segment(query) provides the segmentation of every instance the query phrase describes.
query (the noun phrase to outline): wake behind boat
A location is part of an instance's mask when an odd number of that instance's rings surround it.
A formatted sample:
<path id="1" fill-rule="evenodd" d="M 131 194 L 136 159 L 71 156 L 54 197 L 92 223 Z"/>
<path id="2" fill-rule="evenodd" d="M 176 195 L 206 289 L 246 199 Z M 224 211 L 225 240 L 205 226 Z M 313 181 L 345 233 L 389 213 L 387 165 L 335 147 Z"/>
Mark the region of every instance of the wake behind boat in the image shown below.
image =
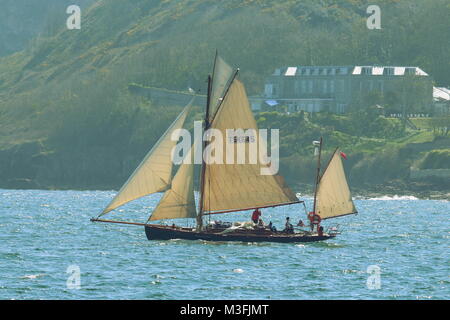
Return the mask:
<path id="1" fill-rule="evenodd" d="M 344 172 L 339 150 L 336 149 L 326 167 L 321 174 L 320 160 L 322 149 L 322 138 L 318 144 L 318 161 L 313 211 L 307 214 L 310 224 L 310 230 L 295 230 L 287 218 L 284 231 L 276 231 L 273 227 L 258 223 L 210 223 L 205 226 L 205 217 L 215 214 L 230 214 L 242 211 L 257 211 L 262 208 L 303 204 L 286 184 L 282 176 L 273 173 L 272 164 L 255 157 L 255 150 L 265 149 L 267 141 L 257 134 L 257 125 L 250 106 L 244 86 L 238 78 L 238 70 L 234 70 L 216 54 L 212 76 L 208 76 L 208 91 L 204 125 L 205 137 L 201 154 L 200 199 L 197 213 L 194 196 L 194 159 L 199 144 L 193 143 L 180 165 L 176 174 L 172 177 L 173 164 L 172 154 L 192 105 L 193 101 L 188 104 L 139 165 L 111 202 L 96 219 L 90 219 L 95 222 L 121 223 L 144 226 L 147 238 L 153 240 L 185 239 L 190 240 L 264 242 L 307 242 L 327 240 L 336 236 L 339 232 L 332 229 L 325 231 L 321 225 L 321 220 L 356 213 Z M 146 223 L 140 223 L 99 219 L 104 215 L 131 201 L 156 192 L 165 192 Z M 179 227 L 175 225 L 153 224 L 152 220 L 181 219 L 196 219 L 196 228 Z M 228 144 L 219 144 L 213 147 L 213 132 L 227 138 Z M 232 161 L 217 161 L 213 158 L 219 153 L 230 156 L 230 147 Z M 236 150 L 244 152 L 244 159 L 253 159 L 253 161 L 243 162 L 237 159 Z M 229 136 L 230 129 L 234 132 L 234 136 Z"/>

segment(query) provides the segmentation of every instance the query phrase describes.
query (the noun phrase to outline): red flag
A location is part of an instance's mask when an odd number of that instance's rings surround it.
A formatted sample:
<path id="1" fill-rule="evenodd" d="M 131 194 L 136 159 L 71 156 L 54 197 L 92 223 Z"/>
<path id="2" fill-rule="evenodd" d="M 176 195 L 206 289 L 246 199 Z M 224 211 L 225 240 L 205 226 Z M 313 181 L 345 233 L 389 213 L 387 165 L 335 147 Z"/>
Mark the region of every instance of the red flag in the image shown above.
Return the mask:
<path id="1" fill-rule="evenodd" d="M 340 152 L 341 157 L 345 159 L 346 160 L 347 160 L 347 156 L 344 152 Z"/>

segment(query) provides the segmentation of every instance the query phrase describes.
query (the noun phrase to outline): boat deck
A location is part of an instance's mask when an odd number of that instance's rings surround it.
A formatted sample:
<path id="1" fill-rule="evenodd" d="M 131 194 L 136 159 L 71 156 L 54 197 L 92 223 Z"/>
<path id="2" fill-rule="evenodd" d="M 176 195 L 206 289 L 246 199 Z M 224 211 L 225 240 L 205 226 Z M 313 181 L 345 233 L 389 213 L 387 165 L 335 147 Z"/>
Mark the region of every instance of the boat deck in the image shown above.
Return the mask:
<path id="1" fill-rule="evenodd" d="M 166 240 L 175 239 L 196 240 L 219 241 L 231 241 L 254 242 L 310 242 L 327 240 L 336 236 L 335 234 L 323 234 L 319 236 L 317 233 L 311 233 L 307 232 L 301 233 L 291 233 L 275 232 L 265 229 L 256 229 L 252 230 L 244 229 L 238 229 L 228 232 L 224 232 L 224 229 L 213 229 L 200 232 L 196 232 L 195 229 L 175 226 L 155 225 L 146 225 L 145 228 L 146 235 L 149 240 Z"/>

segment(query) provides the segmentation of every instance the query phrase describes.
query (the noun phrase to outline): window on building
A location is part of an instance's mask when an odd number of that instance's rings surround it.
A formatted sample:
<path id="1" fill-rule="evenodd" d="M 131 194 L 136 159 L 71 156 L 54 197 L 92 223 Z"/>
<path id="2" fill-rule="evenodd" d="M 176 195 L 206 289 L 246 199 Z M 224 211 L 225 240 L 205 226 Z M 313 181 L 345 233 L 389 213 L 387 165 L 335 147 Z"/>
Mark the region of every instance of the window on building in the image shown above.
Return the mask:
<path id="1" fill-rule="evenodd" d="M 337 87 L 338 92 L 343 92 L 344 90 L 344 81 L 345 80 L 341 79 L 339 80 L 338 81 L 338 89 Z"/>
<path id="2" fill-rule="evenodd" d="M 322 108 L 322 102 L 320 101 L 315 101 L 314 106 L 314 112 L 320 112 Z"/>
<path id="3" fill-rule="evenodd" d="M 416 68 L 409 67 L 405 69 L 405 74 L 410 75 L 415 75 L 416 73 Z"/>
<path id="4" fill-rule="evenodd" d="M 308 91 L 309 93 L 313 93 L 313 82 L 312 80 L 308 80 Z"/>
<path id="5" fill-rule="evenodd" d="M 344 113 L 345 109 L 345 104 L 339 103 L 337 105 L 337 112 L 340 113 Z"/>
<path id="6" fill-rule="evenodd" d="M 372 68 L 370 67 L 363 67 L 362 70 L 362 74 L 367 75 L 371 75 L 372 73 Z"/>
<path id="7" fill-rule="evenodd" d="M 296 95 L 300 95 L 302 93 L 301 90 L 301 82 L 300 80 L 296 80 L 294 84 L 294 90 Z"/>
<path id="8" fill-rule="evenodd" d="M 384 75 L 394 75 L 394 68 L 392 67 L 388 67 L 384 68 Z"/>
<path id="9" fill-rule="evenodd" d="M 271 97 L 273 93 L 273 84 L 266 84 L 265 87 L 265 96 L 267 97 Z"/>
<path id="10" fill-rule="evenodd" d="M 330 93 L 334 93 L 335 91 L 335 84 L 334 80 L 330 80 L 329 85 L 329 89 Z"/>

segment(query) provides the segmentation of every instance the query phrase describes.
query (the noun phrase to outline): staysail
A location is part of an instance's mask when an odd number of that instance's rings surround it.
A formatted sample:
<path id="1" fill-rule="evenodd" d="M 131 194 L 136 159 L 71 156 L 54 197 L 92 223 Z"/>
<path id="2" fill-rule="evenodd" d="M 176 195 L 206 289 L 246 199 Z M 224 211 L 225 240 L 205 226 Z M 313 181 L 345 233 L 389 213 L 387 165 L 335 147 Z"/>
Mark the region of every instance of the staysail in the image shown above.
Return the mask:
<path id="1" fill-rule="evenodd" d="M 140 164 L 126 182 L 121 188 L 118 193 L 107 207 L 103 211 L 100 216 L 103 215 L 128 202 L 153 193 L 165 191 L 170 186 L 171 180 L 173 163 L 171 157 L 173 148 L 176 144 L 178 139 L 172 136 L 176 130 L 182 128 L 193 102 L 193 98 L 190 103 L 185 108 L 148 153 Z"/>
<path id="2" fill-rule="evenodd" d="M 330 161 L 322 176 L 319 181 L 316 196 L 316 213 L 323 219 L 335 217 L 354 213 L 358 213 L 352 199 L 345 175 L 340 153 L 338 149 L 337 149 L 332 156 Z"/>
<path id="3" fill-rule="evenodd" d="M 194 218 L 197 216 L 195 204 L 194 191 L 194 162 L 192 161 L 191 150 L 196 147 L 193 147 L 185 157 L 191 160 L 187 163 L 182 163 L 172 181 L 170 189 L 165 192 L 159 203 L 153 212 L 148 221 L 165 219 L 186 218 Z"/>
<path id="4" fill-rule="evenodd" d="M 226 211 L 235 211 L 263 207 L 267 207 L 299 202 L 294 193 L 285 185 L 282 177 L 275 175 L 261 175 L 261 168 L 269 169 L 269 165 L 261 163 L 258 156 L 256 163 L 251 164 L 249 160 L 250 148 L 250 143 L 257 143 L 257 137 L 249 137 L 240 142 L 245 143 L 245 164 L 240 163 L 228 164 L 224 159 L 223 164 L 213 163 L 205 164 L 204 186 L 202 207 L 204 213 L 218 213 Z M 210 128 L 219 130 L 225 139 L 227 135 L 227 129 L 241 129 L 245 130 L 252 129 L 257 133 L 257 125 L 250 107 L 244 86 L 239 80 L 234 79 L 231 84 L 217 113 L 211 124 Z M 226 155 L 227 141 L 223 142 L 223 155 Z M 234 143 L 235 155 L 238 143 Z"/>

